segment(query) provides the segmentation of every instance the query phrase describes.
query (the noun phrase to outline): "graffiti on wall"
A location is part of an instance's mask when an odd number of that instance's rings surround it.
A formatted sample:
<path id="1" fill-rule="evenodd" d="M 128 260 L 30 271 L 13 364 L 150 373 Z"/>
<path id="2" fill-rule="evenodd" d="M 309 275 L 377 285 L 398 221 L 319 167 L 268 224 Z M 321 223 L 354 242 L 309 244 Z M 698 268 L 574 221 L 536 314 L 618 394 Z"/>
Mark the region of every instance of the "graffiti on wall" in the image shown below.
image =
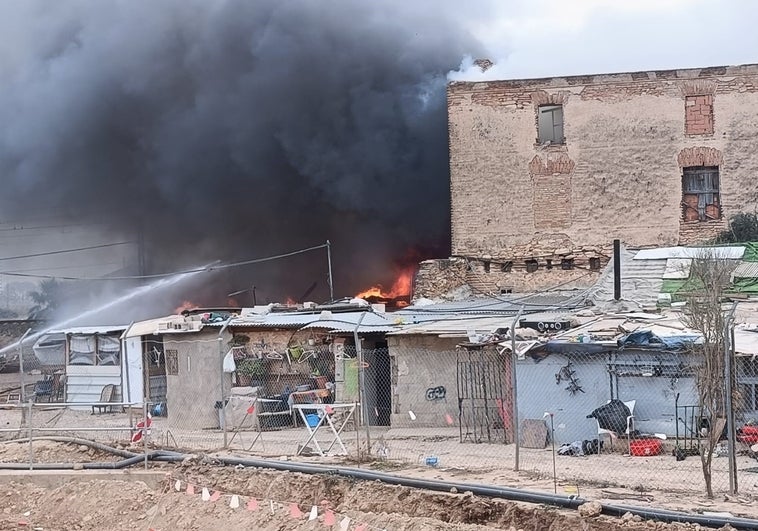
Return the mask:
<path id="1" fill-rule="evenodd" d="M 426 390 L 426 400 L 433 401 L 445 399 L 446 395 L 446 388 L 443 386 L 438 386 L 436 387 L 431 387 Z"/>

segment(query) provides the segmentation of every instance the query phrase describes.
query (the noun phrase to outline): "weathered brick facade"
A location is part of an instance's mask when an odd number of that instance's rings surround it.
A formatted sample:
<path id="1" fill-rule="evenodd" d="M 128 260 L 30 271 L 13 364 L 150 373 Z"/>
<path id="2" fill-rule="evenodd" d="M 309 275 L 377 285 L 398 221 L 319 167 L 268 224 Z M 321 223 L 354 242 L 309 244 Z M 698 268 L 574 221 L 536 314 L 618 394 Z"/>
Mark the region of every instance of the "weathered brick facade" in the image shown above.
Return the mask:
<path id="1" fill-rule="evenodd" d="M 506 81 L 453 82 L 448 85 L 451 185 L 452 255 L 466 258 L 485 275 L 492 275 L 491 288 L 512 284 L 516 290 L 535 286 L 528 278 L 527 261 L 537 260 L 539 272 L 556 271 L 537 284 L 551 285 L 575 274 L 560 267 L 568 255 L 575 266 L 586 272 L 591 257 L 606 264 L 612 239 L 619 238 L 628 246 L 643 247 L 697 243 L 711 238 L 726 227 L 726 220 L 739 211 L 754 211 L 758 203 L 758 154 L 754 140 L 758 131 L 758 65 L 741 66 Z M 538 112 L 545 105 L 562 106 L 561 132 L 566 141 L 540 143 Z M 717 172 L 715 180 L 686 180 L 685 170 L 697 173 L 698 168 Z M 702 181 L 718 188 L 700 190 Z M 507 271 L 496 265 L 511 262 Z"/>

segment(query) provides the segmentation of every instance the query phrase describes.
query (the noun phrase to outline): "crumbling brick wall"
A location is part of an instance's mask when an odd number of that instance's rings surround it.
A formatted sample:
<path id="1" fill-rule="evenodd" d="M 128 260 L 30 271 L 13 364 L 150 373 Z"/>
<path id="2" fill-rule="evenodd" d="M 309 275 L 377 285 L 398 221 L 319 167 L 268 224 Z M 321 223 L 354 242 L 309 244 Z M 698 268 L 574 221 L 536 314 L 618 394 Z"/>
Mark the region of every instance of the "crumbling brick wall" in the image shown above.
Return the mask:
<path id="1" fill-rule="evenodd" d="M 752 141 L 758 130 L 758 65 L 509 81 L 453 82 L 448 87 L 451 187 L 452 255 L 485 260 L 486 256 L 522 264 L 535 258 L 542 269 L 560 259 L 560 249 L 608 248 L 615 237 L 634 247 L 688 244 L 708 240 L 726 227 L 729 217 L 741 211 L 753 211 L 758 200 L 758 153 Z M 683 215 L 683 167 L 711 165 L 715 152 L 719 174 L 718 219 L 687 221 Z M 564 143 L 539 145 L 536 112 L 543 104 L 562 104 Z M 557 268 L 555 278 L 559 283 L 564 271 Z M 500 271 L 490 266 L 489 275 Z M 704 154 L 699 160 L 693 153 Z"/>

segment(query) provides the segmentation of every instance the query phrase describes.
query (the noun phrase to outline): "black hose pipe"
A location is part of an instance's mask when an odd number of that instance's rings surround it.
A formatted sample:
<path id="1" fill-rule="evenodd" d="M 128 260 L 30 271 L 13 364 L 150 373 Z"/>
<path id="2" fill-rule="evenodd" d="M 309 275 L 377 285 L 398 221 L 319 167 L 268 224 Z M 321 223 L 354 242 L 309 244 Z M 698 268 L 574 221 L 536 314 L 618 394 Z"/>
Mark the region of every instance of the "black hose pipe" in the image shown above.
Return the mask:
<path id="1" fill-rule="evenodd" d="M 140 454 L 126 450 L 120 449 L 91 440 L 72 437 L 54 436 L 38 436 L 32 438 L 32 441 L 49 441 L 65 443 L 82 445 L 116 455 L 127 458 L 136 456 Z M 5 441 L 4 444 L 17 443 L 28 443 L 30 439 L 28 438 L 16 439 L 9 441 Z"/>
<path id="2" fill-rule="evenodd" d="M 224 464 L 239 465 L 314 474 L 329 474 L 370 481 L 378 480 L 386 483 L 449 493 L 454 486 L 459 492 L 469 491 L 476 495 L 500 498 L 515 501 L 545 504 L 574 509 L 588 501 L 580 498 L 533 492 L 515 488 L 491 486 L 411 478 L 357 469 L 302 463 L 224 457 L 215 459 Z M 699 515 L 661 509 L 653 509 L 629 506 L 601 504 L 603 514 L 619 517 L 627 513 L 638 515 L 642 518 L 670 523 L 695 523 L 705 526 L 719 528 L 728 524 L 739 530 L 758 531 L 758 520 L 735 517 L 720 517 Z"/>
<path id="3" fill-rule="evenodd" d="M 113 470 L 122 469 L 145 461 L 145 455 L 138 454 L 123 460 L 114 462 L 67 463 L 37 463 L 33 464 L 33 470 L 72 470 L 76 467 L 85 470 Z M 164 452 L 153 452 L 147 455 L 147 460 L 158 460 L 164 462 L 181 462 L 185 456 L 173 455 L 168 455 Z M 0 463 L 0 470 L 29 470 L 31 465 L 23 463 Z"/>
<path id="4" fill-rule="evenodd" d="M 454 488 L 461 492 L 469 491 L 478 496 L 498 498 L 522 502 L 544 504 L 571 509 L 575 509 L 588 501 L 581 498 L 534 492 L 516 488 L 502 487 L 411 478 L 358 469 L 314 464 L 230 457 L 216 457 L 212 459 L 226 465 L 251 467 L 312 474 L 336 475 L 348 478 L 369 481 L 381 481 L 385 483 L 442 492 L 449 492 Z M 629 506 L 602 504 L 602 514 L 619 517 L 629 513 L 648 519 L 671 523 L 696 523 L 705 526 L 719 528 L 728 524 L 739 530 L 758 531 L 758 520 L 734 517 L 716 517 L 685 513 L 661 509 L 652 509 Z M 120 469 L 144 462 L 146 454 L 136 454 L 118 462 L 106 463 L 82 463 L 81 467 L 86 470 L 111 469 Z M 155 451 L 146 455 L 148 460 L 166 462 L 180 462 L 190 456 L 176 452 L 164 451 Z M 71 463 L 41 463 L 33 465 L 36 470 L 72 470 L 75 465 Z M 21 463 L 0 463 L 0 470 L 28 470 L 30 465 Z M 83 443 L 107 451 L 120 454 L 126 451 L 88 441 Z"/>

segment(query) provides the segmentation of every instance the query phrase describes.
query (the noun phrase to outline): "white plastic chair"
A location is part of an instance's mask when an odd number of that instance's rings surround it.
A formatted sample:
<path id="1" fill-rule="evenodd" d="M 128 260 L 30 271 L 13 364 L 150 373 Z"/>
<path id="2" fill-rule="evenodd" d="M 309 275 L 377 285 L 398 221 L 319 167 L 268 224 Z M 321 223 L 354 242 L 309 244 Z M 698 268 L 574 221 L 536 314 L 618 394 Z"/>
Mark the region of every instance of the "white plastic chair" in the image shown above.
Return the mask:
<path id="1" fill-rule="evenodd" d="M 619 434 L 611 430 L 601 428 L 597 419 L 595 419 L 597 424 L 598 436 L 598 453 L 601 453 L 601 443 L 603 439 L 603 435 L 608 435 L 609 437 L 611 450 L 613 447 L 613 440 L 617 438 Z M 626 419 L 626 429 L 624 433 L 629 437 L 633 429 L 634 413 L 634 409 L 636 404 L 636 400 L 622 402 L 629 408 L 630 414 Z M 610 399 L 609 401 L 606 403 L 610 403 Z"/>

